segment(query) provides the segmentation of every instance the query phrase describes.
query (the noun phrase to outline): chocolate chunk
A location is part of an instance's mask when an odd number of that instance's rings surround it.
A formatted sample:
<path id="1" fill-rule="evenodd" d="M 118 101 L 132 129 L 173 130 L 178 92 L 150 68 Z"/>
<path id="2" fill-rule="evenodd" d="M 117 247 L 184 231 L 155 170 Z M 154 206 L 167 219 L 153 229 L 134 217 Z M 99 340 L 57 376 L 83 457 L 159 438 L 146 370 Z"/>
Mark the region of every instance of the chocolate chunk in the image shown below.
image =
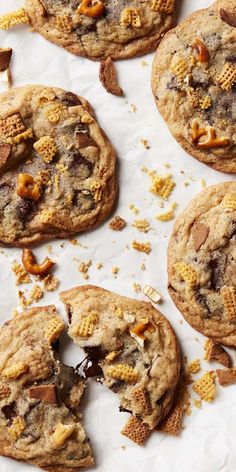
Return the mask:
<path id="1" fill-rule="evenodd" d="M 39 386 L 35 386 L 31 387 L 28 391 L 28 394 L 30 398 L 38 399 L 47 403 L 52 404 L 57 404 L 57 397 L 56 386 L 54 385 L 37 385 Z"/>
<path id="2" fill-rule="evenodd" d="M 193 244 L 195 251 L 198 251 L 204 242 L 205 242 L 208 237 L 209 232 L 209 228 L 201 223 L 195 223 L 193 226 L 191 233 L 193 241 Z"/>
<path id="3" fill-rule="evenodd" d="M 207 301 L 205 296 L 199 292 L 197 292 L 196 295 L 196 300 L 204 310 L 206 310 L 209 315 L 210 311 L 210 310 L 207 304 Z"/>
<path id="4" fill-rule="evenodd" d="M 236 63 L 236 54 L 228 54 L 230 55 L 226 56 L 226 61 L 229 62 Z"/>
<path id="5" fill-rule="evenodd" d="M 18 218 L 22 220 L 23 222 L 27 222 L 28 221 L 33 217 L 36 210 L 36 202 L 32 201 L 34 200 L 24 199 L 20 199 L 20 200 L 17 205 L 16 208 Z"/>
<path id="6" fill-rule="evenodd" d="M 57 390 L 59 399 L 63 402 L 65 402 L 68 397 L 69 393 L 69 392 L 75 383 L 77 381 L 78 377 L 73 367 L 69 367 L 63 364 L 60 364 L 58 372 L 56 376 Z"/>
<path id="7" fill-rule="evenodd" d="M 235 27 L 236 27 L 236 10 L 229 12 L 221 8 L 219 11 L 221 19 L 229 25 Z"/>
<path id="8" fill-rule="evenodd" d="M 93 139 L 90 136 L 83 132 L 78 132 L 76 133 L 76 137 L 77 143 L 79 148 L 85 148 L 91 146 L 97 147 L 97 145 Z"/>
<path id="9" fill-rule="evenodd" d="M 0 144 L 0 169 L 3 168 L 6 164 L 11 154 L 11 152 L 12 148 L 10 144 Z"/>
<path id="10" fill-rule="evenodd" d="M 66 160 L 68 164 L 67 164 L 69 168 L 76 177 L 80 178 L 80 180 L 83 180 L 87 178 L 91 175 L 94 165 L 94 164 L 85 158 L 78 152 L 73 152 L 68 155 Z"/>
<path id="11" fill-rule="evenodd" d="M 92 210 L 95 208 L 95 204 L 94 199 L 92 195 L 89 191 L 86 191 L 86 194 L 82 193 L 85 191 L 76 191 L 73 197 L 72 203 L 80 209 L 80 214 L 85 213 L 90 210 Z"/>
<path id="12" fill-rule="evenodd" d="M 122 388 L 126 385 L 124 381 L 119 380 L 115 382 L 110 386 L 110 389 L 115 393 L 119 393 L 120 390 L 122 390 Z"/>
<path id="13" fill-rule="evenodd" d="M 116 70 L 114 65 L 110 57 L 107 58 L 101 62 L 99 76 L 101 82 L 104 87 L 108 93 L 110 93 L 116 96 L 124 96 L 124 92 L 123 91 L 120 87 L 118 83 L 118 80 Z"/>
<path id="14" fill-rule="evenodd" d="M 93 362 L 97 362 L 105 357 L 105 355 L 101 348 L 101 346 L 96 346 L 98 347 L 87 347 L 86 346 L 85 351 L 88 355 L 90 361 Z"/>
<path id="15" fill-rule="evenodd" d="M 82 105 L 82 104 L 78 96 L 71 92 L 68 92 L 64 93 L 62 98 L 61 100 L 64 105 L 68 107 L 79 106 L 77 105 Z"/>
<path id="16" fill-rule="evenodd" d="M 119 411 L 122 412 L 131 413 L 133 412 L 127 409 L 122 406 L 119 406 Z"/>
<path id="17" fill-rule="evenodd" d="M 224 278 L 225 268 L 227 260 L 227 256 L 223 252 L 221 253 L 217 250 L 213 255 L 212 259 L 209 262 L 209 268 L 211 271 L 211 287 L 209 287 L 215 291 L 218 291 L 224 284 Z"/>
<path id="18" fill-rule="evenodd" d="M 103 372 L 101 367 L 98 364 L 94 363 L 93 364 L 85 369 L 84 368 L 84 373 L 87 379 L 88 378 L 97 377 L 101 377 L 103 376 Z"/>
<path id="19" fill-rule="evenodd" d="M 168 90 L 172 90 L 179 91 L 181 90 L 181 88 L 177 79 L 176 76 L 173 76 L 169 82 L 168 82 L 166 87 L 167 87 Z"/>
<path id="20" fill-rule="evenodd" d="M 2 407 L 2 411 L 5 417 L 8 421 L 8 424 L 12 424 L 13 420 L 17 415 L 16 402 L 12 402 L 11 404 L 6 405 Z"/>
<path id="21" fill-rule="evenodd" d="M 10 64 L 12 54 L 13 50 L 10 48 L 0 48 L 0 72 L 2 72 L 8 69 Z"/>
<path id="22" fill-rule="evenodd" d="M 6 182 L 4 182 L 0 184 L 0 210 L 2 210 L 10 203 L 11 197 L 11 188 L 12 188 L 10 184 Z"/>

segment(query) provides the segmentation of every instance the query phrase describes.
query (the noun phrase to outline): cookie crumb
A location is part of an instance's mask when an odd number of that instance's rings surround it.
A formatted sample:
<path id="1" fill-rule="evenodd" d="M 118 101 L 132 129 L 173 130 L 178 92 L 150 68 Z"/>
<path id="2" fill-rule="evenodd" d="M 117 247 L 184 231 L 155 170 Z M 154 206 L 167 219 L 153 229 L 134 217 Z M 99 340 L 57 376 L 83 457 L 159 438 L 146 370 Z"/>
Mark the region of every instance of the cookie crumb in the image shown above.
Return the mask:
<path id="1" fill-rule="evenodd" d="M 32 289 L 30 293 L 29 304 L 33 303 L 35 301 L 39 301 L 43 296 L 43 292 L 42 288 L 38 285 L 36 284 Z"/>
<path id="2" fill-rule="evenodd" d="M 147 61 L 143 60 L 142 59 L 141 64 L 144 68 L 145 67 L 149 66 L 149 63 Z"/>
<path id="3" fill-rule="evenodd" d="M 133 289 L 135 293 L 140 293 L 141 291 L 141 285 L 139 283 L 135 283 L 134 281 L 133 285 Z"/>
<path id="4" fill-rule="evenodd" d="M 143 261 L 140 267 L 141 270 L 146 270 L 146 266 L 144 262 Z"/>
<path id="5" fill-rule="evenodd" d="M 79 265 L 78 269 L 81 273 L 84 279 L 87 280 L 89 277 L 88 272 L 89 268 L 92 264 L 92 260 L 91 259 L 87 262 L 81 262 Z"/>
<path id="6" fill-rule="evenodd" d="M 113 95 L 118 96 L 124 96 L 124 93 L 121 87 L 119 86 L 118 81 L 116 69 L 114 64 L 112 61 L 111 57 L 107 57 L 107 58 L 101 61 L 99 75 L 100 80 L 103 86 L 107 92 Z"/>
<path id="7" fill-rule="evenodd" d="M 202 401 L 197 399 L 194 399 L 194 404 L 196 408 L 201 409 L 202 407 Z"/>
<path id="8" fill-rule="evenodd" d="M 143 145 L 145 149 L 150 149 L 150 145 L 148 140 L 146 138 L 142 138 L 141 141 L 141 142 Z"/>
<path id="9" fill-rule="evenodd" d="M 138 208 L 134 206 L 136 205 L 132 204 L 129 204 L 129 208 L 132 212 L 134 214 L 138 214 L 139 212 Z"/>
<path id="10" fill-rule="evenodd" d="M 116 231 L 121 231 L 125 228 L 127 224 L 125 220 L 121 217 L 119 216 L 115 216 L 112 220 L 109 225 L 109 229 Z"/>
<path id="11" fill-rule="evenodd" d="M 103 268 L 103 264 L 100 262 L 99 261 L 96 265 L 96 269 L 99 270 L 102 268 Z"/>
<path id="12" fill-rule="evenodd" d="M 54 275 L 50 274 L 48 274 L 43 280 L 43 284 L 44 290 L 49 291 L 53 291 L 57 289 L 59 285 L 60 281 Z"/>
<path id="13" fill-rule="evenodd" d="M 172 409 L 157 428 L 157 431 L 163 432 L 175 436 L 179 436 L 183 428 L 183 422 L 185 414 L 188 415 L 190 412 L 190 395 L 188 390 L 188 386 L 187 377 L 183 374 L 178 385 Z"/>
<path id="14" fill-rule="evenodd" d="M 188 366 L 188 372 L 191 373 L 198 373 L 201 369 L 200 363 L 200 359 L 196 359 L 192 361 L 191 361 Z"/>
<path id="15" fill-rule="evenodd" d="M 29 275 L 22 265 L 17 263 L 14 263 L 12 266 L 12 270 L 15 275 L 16 285 L 18 286 L 22 284 L 24 284 L 31 283 L 31 279 Z"/>
<path id="16" fill-rule="evenodd" d="M 132 223 L 132 227 L 136 228 L 137 230 L 141 232 L 146 233 L 150 230 L 150 223 L 145 219 L 138 219 L 140 220 L 135 220 L 133 224 Z"/>
<path id="17" fill-rule="evenodd" d="M 115 274 L 119 274 L 118 273 L 120 270 L 121 269 L 117 266 L 113 266 L 111 270 L 112 274 L 117 275 Z"/>
<path id="18" fill-rule="evenodd" d="M 205 343 L 204 347 L 205 353 L 204 360 L 208 361 L 215 360 L 217 361 L 226 367 L 231 367 L 232 365 L 232 360 L 229 354 L 228 353 L 220 344 L 216 343 L 210 339 L 208 339 Z"/>
<path id="19" fill-rule="evenodd" d="M 234 368 L 230 369 L 217 369 L 216 372 L 219 384 L 224 387 L 236 383 L 236 369 Z"/>
<path id="20" fill-rule="evenodd" d="M 130 107 L 129 113 L 136 113 L 137 112 L 137 108 L 135 104 L 131 104 Z"/>
<path id="21" fill-rule="evenodd" d="M 151 243 L 149 242 L 142 243 L 135 240 L 133 241 L 132 242 L 132 247 L 136 250 L 140 252 L 143 252 L 147 254 L 150 254 L 152 250 L 151 245 Z"/>

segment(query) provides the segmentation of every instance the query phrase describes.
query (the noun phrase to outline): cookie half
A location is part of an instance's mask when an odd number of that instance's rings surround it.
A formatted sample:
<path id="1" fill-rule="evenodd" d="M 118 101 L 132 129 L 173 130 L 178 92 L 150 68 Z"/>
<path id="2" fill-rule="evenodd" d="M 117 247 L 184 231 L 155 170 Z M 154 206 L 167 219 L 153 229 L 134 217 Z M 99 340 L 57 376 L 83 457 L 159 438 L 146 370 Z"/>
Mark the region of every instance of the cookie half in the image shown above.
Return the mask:
<path id="1" fill-rule="evenodd" d="M 33 28 L 50 41 L 55 43 L 75 54 L 97 60 L 109 57 L 113 59 L 125 59 L 144 54 L 154 50 L 165 32 L 171 27 L 175 0 L 148 0 L 138 1 L 116 0 L 91 2 L 90 0 L 71 0 L 67 1 L 41 0 L 25 0 L 25 7 Z"/>
<path id="2" fill-rule="evenodd" d="M 196 196 L 177 220 L 169 244 L 168 255 L 169 292 L 174 302 L 190 325 L 205 335 L 222 344 L 236 347 L 236 182 L 228 182 L 211 186 Z"/>
<path id="3" fill-rule="evenodd" d="M 102 222 L 108 214 L 115 200 L 117 187 L 115 172 L 115 151 L 96 121 L 93 111 L 87 101 L 70 92 L 55 88 L 34 85 L 11 90 L 0 95 L 0 242 L 6 245 L 21 246 L 57 237 L 63 237 L 92 228 Z"/>
<path id="4" fill-rule="evenodd" d="M 94 366 L 99 366 L 106 386 L 119 395 L 121 410 L 128 411 L 133 415 L 127 434 L 133 440 L 136 436 L 133 427 L 143 434 L 154 429 L 170 410 L 177 383 L 179 378 L 180 362 L 178 343 L 174 332 L 170 324 L 165 317 L 150 304 L 145 302 L 127 298 L 95 286 L 88 285 L 74 288 L 60 294 L 61 299 L 66 305 L 70 325 L 68 333 L 77 344 L 85 350 Z M 133 431 L 134 435 L 130 436 Z"/>
<path id="5" fill-rule="evenodd" d="M 235 0 L 219 0 L 207 9 L 195 12 L 182 23 L 166 35 L 157 50 L 153 65 L 152 78 L 152 88 L 158 109 L 174 137 L 187 152 L 197 159 L 221 172 L 236 173 L 236 104 L 235 100 L 236 82 L 236 51 L 235 47 L 236 35 L 236 7 Z"/>
<path id="6" fill-rule="evenodd" d="M 54 306 L 47 306 L 28 310 L 5 323 L 0 330 L 0 454 L 18 460 L 28 462 L 51 472 L 71 472 L 76 471 L 78 467 L 93 465 L 92 453 L 84 430 L 79 421 L 79 406 L 85 387 L 85 381 L 75 373 L 73 368 L 60 364 L 56 350 L 56 342 L 64 328 L 64 323 L 58 315 Z"/>

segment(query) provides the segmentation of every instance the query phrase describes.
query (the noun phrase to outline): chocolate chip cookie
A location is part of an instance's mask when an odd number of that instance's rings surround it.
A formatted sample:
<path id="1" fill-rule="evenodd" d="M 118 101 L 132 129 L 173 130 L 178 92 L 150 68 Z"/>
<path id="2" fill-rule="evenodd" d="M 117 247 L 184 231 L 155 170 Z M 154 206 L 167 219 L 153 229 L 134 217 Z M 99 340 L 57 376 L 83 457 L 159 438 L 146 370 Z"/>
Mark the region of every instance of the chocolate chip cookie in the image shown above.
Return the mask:
<path id="1" fill-rule="evenodd" d="M 220 343 L 236 347 L 236 182 L 225 182 L 208 188 L 195 197 L 186 209 L 177 220 L 169 243 L 168 256 L 169 293 L 177 306 L 190 325 L 205 335 Z"/>
<path id="2" fill-rule="evenodd" d="M 108 57 L 115 59 L 124 59 L 141 55 L 154 50 L 165 32 L 171 27 L 175 0 L 111 0 L 107 1 L 103 0 L 92 1 L 88 0 L 25 0 L 26 12 L 34 29 L 44 36 L 48 40 L 57 44 L 77 55 L 87 57 L 91 59 L 98 60 Z"/>
<path id="3" fill-rule="evenodd" d="M 132 413 L 131 424 L 126 435 L 135 441 L 135 434 L 148 435 L 167 414 L 171 408 L 172 402 L 179 376 L 180 363 L 178 343 L 174 332 L 166 318 L 149 303 L 126 298 L 98 287 L 89 285 L 74 288 L 60 294 L 61 299 L 66 305 L 70 327 L 68 333 L 77 344 L 84 349 L 92 363 L 88 371 L 88 375 L 100 375 L 106 386 L 119 395 L 121 410 Z M 140 436 L 137 442 L 141 443 Z"/>
<path id="4" fill-rule="evenodd" d="M 54 306 L 35 308 L 26 311 L 5 323 L 0 330 L 0 454 L 6 456 L 35 465 L 51 472 L 74 472 L 81 466 L 88 466 L 93 464 L 92 452 L 84 431 L 79 421 L 79 406 L 85 387 L 85 381 L 77 375 L 73 368 L 61 364 L 58 359 L 57 347 L 57 341 L 64 327 L 64 323 L 58 315 Z"/>
<path id="5" fill-rule="evenodd" d="M 231 173 L 236 173 L 236 100 L 235 96 L 236 86 L 236 4 L 235 0 L 219 0 L 207 9 L 195 12 L 182 23 L 166 35 L 157 50 L 153 65 L 152 80 L 152 87 L 158 108 L 173 135 L 186 151 L 199 160 L 219 171 Z"/>
<path id="6" fill-rule="evenodd" d="M 116 196 L 115 159 L 114 149 L 95 120 L 93 111 L 87 101 L 72 93 L 60 89 L 33 85 L 8 91 L 0 96 L 0 242 L 5 245 L 20 246 L 56 237 L 64 237 L 93 227 L 102 222 L 109 212 Z"/>

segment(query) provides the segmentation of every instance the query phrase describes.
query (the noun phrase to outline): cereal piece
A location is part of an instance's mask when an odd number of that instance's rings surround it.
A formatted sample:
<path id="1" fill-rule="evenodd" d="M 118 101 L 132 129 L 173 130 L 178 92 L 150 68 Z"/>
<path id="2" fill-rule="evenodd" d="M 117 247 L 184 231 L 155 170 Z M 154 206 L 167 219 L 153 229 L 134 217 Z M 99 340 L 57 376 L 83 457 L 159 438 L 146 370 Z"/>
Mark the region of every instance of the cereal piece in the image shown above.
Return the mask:
<path id="1" fill-rule="evenodd" d="M 141 420 L 134 416 L 130 416 L 129 420 L 127 422 L 124 427 L 121 431 L 121 434 L 125 436 L 129 439 L 141 446 L 143 446 L 145 442 L 148 438 L 150 434 L 150 431 L 147 425 L 143 423 L 142 422 Z"/>
<path id="2" fill-rule="evenodd" d="M 27 130 L 21 133 L 16 136 L 11 138 L 7 138 L 7 142 L 10 144 L 19 144 L 29 139 L 32 139 L 34 135 L 33 132 L 32 128 L 28 128 Z"/>
<path id="3" fill-rule="evenodd" d="M 43 278 L 43 286 L 46 291 L 53 291 L 57 289 L 59 285 L 60 282 L 59 281 L 54 275 L 50 274 L 47 275 L 47 276 Z"/>
<path id="4" fill-rule="evenodd" d="M 174 75 L 181 81 L 184 81 L 189 71 L 189 65 L 187 61 L 183 58 L 179 56 L 178 56 L 174 58 L 174 60 L 171 65 L 171 70 Z"/>
<path id="5" fill-rule="evenodd" d="M 45 103 L 53 101 L 55 98 L 55 94 L 51 89 L 45 88 L 38 96 L 37 101 L 40 107 L 41 106 L 45 104 Z"/>
<path id="6" fill-rule="evenodd" d="M 20 113 L 16 113 L 4 119 L 0 119 L 0 135 L 4 135 L 6 138 L 13 137 L 14 137 L 25 131 L 25 125 L 23 121 L 22 120 Z"/>
<path id="7" fill-rule="evenodd" d="M 115 351 L 111 352 L 105 357 L 106 361 L 111 362 L 116 358 L 117 358 L 122 351 Z"/>
<path id="8" fill-rule="evenodd" d="M 152 178 L 152 185 L 150 189 L 150 192 L 164 199 L 168 198 L 172 192 L 176 184 L 175 183 L 172 179 L 171 175 L 164 176 L 158 175 L 153 175 Z"/>
<path id="9" fill-rule="evenodd" d="M 10 388 L 6 385 L 2 384 L 0 386 L 0 400 L 1 400 L 10 396 L 11 392 Z"/>
<path id="10" fill-rule="evenodd" d="M 174 219 L 175 215 L 173 206 L 175 205 L 172 205 L 172 208 L 165 213 L 161 214 L 155 216 L 155 219 L 159 221 L 165 222 L 172 221 L 170 220 Z"/>
<path id="11" fill-rule="evenodd" d="M 60 423 L 56 425 L 56 427 L 54 432 L 52 436 L 52 440 L 55 447 L 57 448 L 61 448 L 65 443 L 68 438 L 72 435 L 75 430 L 75 425 L 71 424 L 72 425 L 64 425 Z"/>
<path id="12" fill-rule="evenodd" d="M 236 291 L 234 287 L 230 287 L 222 287 L 220 293 L 223 301 L 224 309 L 226 315 L 228 320 L 231 321 L 235 321 L 236 317 Z"/>
<path id="13" fill-rule="evenodd" d="M 200 379 L 193 384 L 193 390 L 199 395 L 201 399 L 205 401 L 210 402 L 214 399 L 216 395 L 215 379 L 215 375 L 210 372 L 206 372 Z"/>
<path id="14" fill-rule="evenodd" d="M 108 368 L 106 374 L 109 376 L 118 380 L 121 380 L 128 383 L 133 383 L 137 382 L 139 375 L 137 371 L 128 365 L 124 364 L 117 364 Z"/>
<path id="15" fill-rule="evenodd" d="M 57 397 L 57 389 L 55 384 L 49 385 L 51 384 L 46 384 L 44 385 L 36 385 L 29 388 L 28 393 L 29 398 L 40 399 L 38 400 L 43 401 L 50 404 L 54 404 L 54 405 L 58 404 Z"/>
<path id="16" fill-rule="evenodd" d="M 226 367 L 231 367 L 232 365 L 232 360 L 230 356 L 226 350 L 219 344 L 215 343 L 212 339 L 208 339 L 205 344 L 204 348 L 205 352 L 204 360 L 208 361 L 215 360 L 217 361 Z"/>
<path id="17" fill-rule="evenodd" d="M 96 18 L 100 17 L 103 13 L 105 9 L 105 5 L 104 5 L 103 1 L 97 0 L 95 4 L 92 4 L 91 0 L 82 0 L 77 10 L 78 13 L 81 14 L 88 16 L 92 18 Z"/>
<path id="18" fill-rule="evenodd" d="M 57 152 L 57 146 L 53 138 L 49 136 L 44 136 L 34 143 L 33 147 L 43 160 L 46 164 L 52 161 Z"/>
<path id="19" fill-rule="evenodd" d="M 29 368 L 28 364 L 27 364 L 23 362 L 20 362 L 16 363 L 12 366 L 4 369 L 2 373 L 2 376 L 10 380 L 19 378 L 22 375 L 27 372 Z"/>
<path id="20" fill-rule="evenodd" d="M 203 41 L 198 38 L 196 38 L 193 43 L 192 45 L 192 49 L 196 50 L 197 54 L 197 61 L 201 63 L 206 63 L 209 61 L 210 57 L 209 51 L 208 50 L 206 46 L 203 42 Z"/>
<path id="21" fill-rule="evenodd" d="M 202 407 L 202 401 L 197 399 L 194 399 L 194 404 L 196 408 L 201 409 Z"/>
<path id="22" fill-rule="evenodd" d="M 157 292 L 154 288 L 149 285 L 146 285 L 143 289 L 143 293 L 154 303 L 160 303 L 163 299 L 161 294 Z"/>
<path id="23" fill-rule="evenodd" d="M 124 96 L 124 93 L 120 86 L 119 87 L 116 69 L 110 57 L 107 57 L 107 58 L 101 61 L 99 73 L 99 77 L 102 84 L 108 93 L 110 93 L 116 96 Z"/>
<path id="24" fill-rule="evenodd" d="M 8 430 L 8 431 L 10 435 L 14 441 L 17 441 L 26 428 L 26 424 L 24 418 L 19 416 L 15 418 L 14 417 L 12 424 Z"/>
<path id="25" fill-rule="evenodd" d="M 55 318 L 55 319 L 51 321 L 45 329 L 45 337 L 48 341 L 50 345 L 51 344 L 55 342 L 58 338 L 62 332 L 64 330 L 65 326 L 62 320 L 58 318 Z"/>
<path id="26" fill-rule="evenodd" d="M 141 26 L 141 19 L 138 10 L 134 8 L 124 8 L 121 14 L 120 20 L 120 24 L 123 26 L 132 26 L 136 28 L 142 27 Z"/>
<path id="27" fill-rule="evenodd" d="M 170 14 L 173 13 L 174 10 L 175 0 L 152 0 L 151 9 L 154 11 L 158 11 L 162 13 Z"/>
<path id="28" fill-rule="evenodd" d="M 200 105 L 199 104 L 200 99 L 199 92 L 190 87 L 189 88 L 187 92 L 188 100 L 191 106 L 195 108 L 196 108 Z"/>
<path id="29" fill-rule="evenodd" d="M 199 100 L 199 104 L 201 109 L 204 110 L 205 110 L 209 109 L 212 105 L 212 101 L 210 97 L 208 96 L 204 96 L 203 98 Z"/>
<path id="30" fill-rule="evenodd" d="M 132 395 L 135 400 L 140 406 L 142 410 L 143 413 L 147 414 L 151 413 L 152 409 L 148 392 L 143 386 L 138 386 L 132 393 Z"/>
<path id="31" fill-rule="evenodd" d="M 12 266 L 12 271 L 14 272 L 17 286 L 22 284 L 26 284 L 31 282 L 30 276 L 29 275 L 21 264 L 15 263 Z"/>
<path id="32" fill-rule="evenodd" d="M 44 114 L 46 118 L 47 118 L 49 122 L 54 124 L 58 122 L 59 122 L 61 115 L 66 109 L 62 104 L 58 103 L 54 103 L 47 105 L 44 111 Z"/>
<path id="33" fill-rule="evenodd" d="M 201 369 L 200 363 L 200 359 L 196 359 L 192 361 L 188 364 L 188 372 L 191 373 L 198 373 Z"/>
<path id="34" fill-rule="evenodd" d="M 13 50 L 11 49 L 13 48 L 0 48 L 0 72 L 2 72 L 8 69 L 10 64 L 11 59 Z"/>
<path id="35" fill-rule="evenodd" d="M 20 174 L 22 173 L 18 174 L 17 183 L 17 195 L 18 195 L 23 198 L 26 198 L 31 200 L 38 201 L 41 195 L 41 190 L 35 178 L 32 176 L 28 174 Z"/>
<path id="36" fill-rule="evenodd" d="M 150 223 L 145 219 L 138 219 L 140 220 L 135 220 L 131 227 L 133 227 L 139 230 L 138 231 L 146 233 L 150 230 Z"/>
<path id="37" fill-rule="evenodd" d="M 5 30 L 7 30 L 16 25 L 26 23 L 30 23 L 29 18 L 24 8 L 20 8 L 20 9 L 14 11 L 10 13 L 0 16 L 0 29 Z"/>
<path id="38" fill-rule="evenodd" d="M 88 337 L 92 335 L 94 330 L 95 324 L 96 324 L 98 320 L 98 316 L 97 312 L 92 312 L 85 317 L 87 318 L 82 319 L 81 323 L 76 326 L 74 332 L 75 335 L 82 337 Z"/>
<path id="39" fill-rule="evenodd" d="M 218 77 L 217 80 L 219 83 L 222 89 L 226 91 L 230 91 L 235 83 L 236 83 L 236 68 L 233 64 L 229 63 L 226 63 L 223 68 L 223 69 L 221 73 Z"/>
<path id="40" fill-rule="evenodd" d="M 143 252 L 147 254 L 150 254 L 151 250 L 152 250 L 150 242 L 142 243 L 139 242 L 135 240 L 133 241 L 132 242 L 132 247 L 136 250 L 140 252 Z"/>
<path id="41" fill-rule="evenodd" d="M 115 216 L 112 220 L 109 225 L 109 229 L 116 231 L 122 231 L 125 227 L 127 224 L 125 220 L 119 216 Z"/>
<path id="42" fill-rule="evenodd" d="M 233 194 L 226 194 L 223 199 L 222 202 L 223 209 L 224 208 L 231 210 L 236 210 L 236 193 L 231 193 Z"/>
<path id="43" fill-rule="evenodd" d="M 62 14 L 64 15 L 57 15 L 55 18 L 55 25 L 58 30 L 63 32 L 66 33 L 71 33 L 73 29 L 73 22 L 71 17 L 67 14 Z"/>
<path id="44" fill-rule="evenodd" d="M 236 383 L 236 369 L 234 368 L 230 369 L 217 369 L 216 372 L 219 384 L 224 387 Z"/>
<path id="45" fill-rule="evenodd" d="M 22 260 L 24 267 L 28 273 L 32 274 L 33 275 L 39 275 L 41 276 L 47 274 L 51 268 L 55 265 L 55 263 L 47 257 L 45 259 L 41 264 L 37 264 L 36 261 L 35 257 L 31 249 L 25 248 L 24 247 L 22 254 Z"/>
<path id="46" fill-rule="evenodd" d="M 197 279 L 198 281 L 197 274 L 194 268 L 187 264 L 183 262 L 178 262 L 180 263 L 176 263 L 174 266 L 175 271 L 178 273 L 185 282 L 187 286 L 191 289 L 194 289 L 197 284 Z"/>

